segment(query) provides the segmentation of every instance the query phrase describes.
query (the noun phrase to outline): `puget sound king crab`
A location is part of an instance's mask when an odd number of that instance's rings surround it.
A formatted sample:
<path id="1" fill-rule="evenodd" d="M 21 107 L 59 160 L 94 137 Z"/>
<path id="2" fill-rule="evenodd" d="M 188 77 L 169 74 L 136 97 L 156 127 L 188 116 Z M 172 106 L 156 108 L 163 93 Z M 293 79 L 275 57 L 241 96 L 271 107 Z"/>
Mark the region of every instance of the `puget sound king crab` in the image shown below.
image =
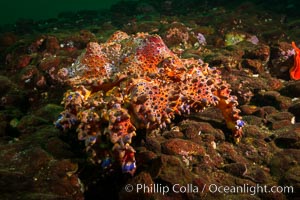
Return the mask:
<path id="1" fill-rule="evenodd" d="M 226 122 L 227 127 L 231 130 L 236 141 L 240 140 L 244 123 L 239 115 L 239 111 L 236 107 L 238 103 L 236 96 L 230 95 L 229 84 L 221 80 L 220 73 L 217 69 L 211 68 L 199 61 L 192 58 L 186 59 L 181 59 L 166 46 L 160 36 L 143 33 L 138 33 L 131 36 L 118 30 L 105 43 L 99 44 L 95 42 L 89 43 L 85 51 L 71 67 L 61 69 L 60 73 L 64 75 L 66 80 L 72 89 L 66 92 L 63 99 L 64 109 L 55 123 L 56 127 L 65 130 L 76 128 L 79 140 L 85 141 L 86 150 L 90 155 L 91 160 L 105 168 L 111 165 L 112 160 L 119 162 L 122 167 L 122 171 L 132 174 L 136 171 L 135 151 L 131 144 L 132 137 L 136 135 L 136 129 L 143 129 L 150 131 L 154 129 L 166 127 L 176 115 L 193 112 L 200 112 L 207 107 L 214 106 L 220 109 Z M 107 148 L 113 146 L 111 150 Z"/>

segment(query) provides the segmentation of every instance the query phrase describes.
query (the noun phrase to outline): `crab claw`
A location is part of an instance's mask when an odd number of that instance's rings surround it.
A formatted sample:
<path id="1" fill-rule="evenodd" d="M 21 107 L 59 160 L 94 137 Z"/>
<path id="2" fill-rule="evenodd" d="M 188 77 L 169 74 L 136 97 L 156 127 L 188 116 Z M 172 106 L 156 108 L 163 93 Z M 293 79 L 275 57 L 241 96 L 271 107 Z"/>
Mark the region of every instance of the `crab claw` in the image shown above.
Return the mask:
<path id="1" fill-rule="evenodd" d="M 127 162 L 126 163 L 124 162 L 122 166 L 122 172 L 124 173 L 128 173 L 132 175 L 135 173 L 136 169 L 136 162 L 134 161 L 131 161 Z"/>

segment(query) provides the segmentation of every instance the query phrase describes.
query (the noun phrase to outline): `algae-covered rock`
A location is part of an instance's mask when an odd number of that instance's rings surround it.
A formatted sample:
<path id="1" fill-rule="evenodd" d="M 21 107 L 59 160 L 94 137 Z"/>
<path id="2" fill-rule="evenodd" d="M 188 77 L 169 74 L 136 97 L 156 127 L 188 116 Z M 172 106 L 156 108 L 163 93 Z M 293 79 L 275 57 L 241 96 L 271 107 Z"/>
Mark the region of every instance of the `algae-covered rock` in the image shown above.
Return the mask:
<path id="1" fill-rule="evenodd" d="M 35 115 L 49 121 L 49 122 L 53 122 L 58 119 L 57 118 L 57 117 L 59 114 L 63 109 L 63 107 L 55 104 L 50 104 L 52 103 L 48 104 L 47 104 L 39 109 L 39 110 L 36 111 Z"/>
<path id="2" fill-rule="evenodd" d="M 48 200 L 57 199 L 83 199 L 83 192 L 81 183 L 78 177 L 75 173 L 78 167 L 77 164 L 68 159 L 67 160 L 68 154 L 64 154 L 63 159 L 56 159 L 46 150 L 42 146 L 48 142 L 49 136 L 53 136 L 50 131 L 44 132 L 42 136 L 38 134 L 32 134 L 21 139 L 17 139 L 8 143 L 1 141 L 0 152 L 0 159 L 6 162 L 0 162 L 0 174 L 1 178 L 0 185 L 1 199 L 44 199 Z M 64 151 L 61 149 L 57 149 L 57 151 Z"/>
<path id="3" fill-rule="evenodd" d="M 246 35 L 242 33 L 230 32 L 231 33 L 227 33 L 225 36 L 225 46 L 229 46 L 234 45 L 245 40 Z"/>

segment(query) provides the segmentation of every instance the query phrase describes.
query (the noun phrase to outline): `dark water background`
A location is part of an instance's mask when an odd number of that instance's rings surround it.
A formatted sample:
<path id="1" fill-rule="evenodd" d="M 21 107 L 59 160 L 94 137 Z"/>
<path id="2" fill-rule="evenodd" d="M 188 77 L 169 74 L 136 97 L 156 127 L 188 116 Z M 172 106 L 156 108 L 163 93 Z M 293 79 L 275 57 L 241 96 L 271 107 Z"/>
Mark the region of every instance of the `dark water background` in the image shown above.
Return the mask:
<path id="1" fill-rule="evenodd" d="M 19 19 L 31 19 L 38 20 L 56 17 L 59 13 L 64 12 L 84 10 L 95 10 L 108 9 L 112 5 L 120 0 L 0 0 L 0 24 L 15 23 Z"/>
<path id="2" fill-rule="evenodd" d="M 110 9 L 111 5 L 121 4 L 126 1 L 114 0 L 25 0 L 27 1 L 19 0 L 2 0 L 0 3 L 0 25 L 7 24 L 7 23 L 11 24 L 17 21 L 26 19 L 41 20 L 58 17 L 59 13 L 66 12 L 76 12 L 82 10 L 93 10 L 101 12 L 106 9 Z M 254 0 L 250 1 L 230 0 L 179 0 L 145 0 L 135 1 L 131 0 L 133 6 L 146 2 L 158 9 L 162 9 L 161 5 L 166 5 L 170 4 L 172 9 L 172 14 L 178 14 L 187 13 L 189 9 L 199 9 L 199 11 L 206 7 L 220 6 L 229 7 L 233 7 L 246 2 L 254 2 L 257 6 L 258 9 L 271 10 L 275 12 L 295 17 L 300 15 L 298 10 L 300 6 L 300 0 Z M 118 12 L 130 12 L 132 15 L 137 14 L 135 10 L 121 10 Z"/>

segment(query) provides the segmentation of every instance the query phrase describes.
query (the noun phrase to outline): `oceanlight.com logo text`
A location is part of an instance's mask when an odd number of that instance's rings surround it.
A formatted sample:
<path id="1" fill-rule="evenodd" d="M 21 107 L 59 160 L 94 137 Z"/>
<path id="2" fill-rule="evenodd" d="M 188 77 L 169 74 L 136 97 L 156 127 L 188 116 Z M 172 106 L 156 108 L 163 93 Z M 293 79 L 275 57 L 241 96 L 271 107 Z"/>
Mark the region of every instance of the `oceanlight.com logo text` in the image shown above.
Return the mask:
<path id="1" fill-rule="evenodd" d="M 229 185 L 224 186 L 215 184 L 210 184 L 208 187 L 209 192 L 214 193 L 233 194 L 248 194 L 253 195 L 266 193 L 284 193 L 289 194 L 294 193 L 294 189 L 293 186 L 270 186 L 257 184 L 255 185 L 244 184 L 239 186 L 227 186 Z"/>
<path id="2" fill-rule="evenodd" d="M 205 184 L 200 187 L 196 185 L 190 184 L 185 185 L 175 184 L 171 186 L 159 184 L 138 184 L 134 185 L 128 184 L 124 187 L 126 192 L 147 193 L 159 193 L 164 195 L 171 192 L 176 193 L 204 193 L 210 192 L 210 193 L 233 194 L 248 194 L 253 195 L 266 193 L 281 193 L 290 194 L 295 192 L 293 186 L 272 186 L 262 185 L 258 184 L 254 185 L 245 184 L 236 186 L 209 184 L 210 185 Z"/>

